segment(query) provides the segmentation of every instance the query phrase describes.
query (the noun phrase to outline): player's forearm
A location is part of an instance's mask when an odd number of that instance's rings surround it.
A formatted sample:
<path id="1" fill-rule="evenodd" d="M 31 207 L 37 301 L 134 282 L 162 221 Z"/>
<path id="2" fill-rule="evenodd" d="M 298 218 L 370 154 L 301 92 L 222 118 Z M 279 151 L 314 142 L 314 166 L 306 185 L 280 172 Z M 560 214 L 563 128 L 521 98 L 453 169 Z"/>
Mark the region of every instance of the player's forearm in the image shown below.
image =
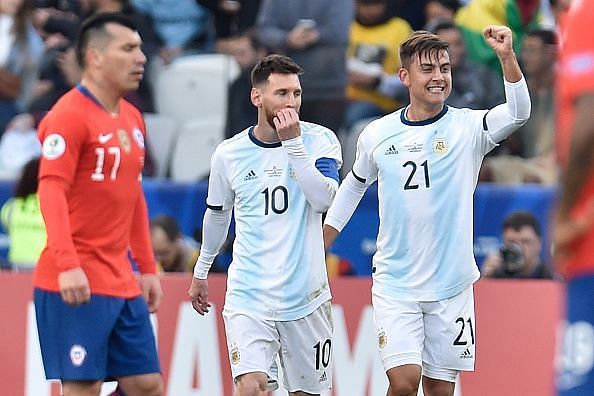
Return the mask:
<path id="1" fill-rule="evenodd" d="M 199 257 L 194 268 L 194 277 L 200 279 L 206 279 L 209 271 L 214 261 L 226 239 L 231 219 L 231 210 L 217 210 L 207 209 L 204 216 L 203 223 L 203 228 L 202 232 L 203 238 Z"/>
<path id="2" fill-rule="evenodd" d="M 592 114 L 594 114 L 594 92 L 577 99 L 575 106 L 575 118 L 573 128 L 567 167 L 563 173 L 561 181 L 562 187 L 558 211 L 561 216 L 567 217 L 569 212 L 576 202 L 587 181 L 594 170 L 594 161 L 592 153 L 594 152 L 594 124 L 592 121 Z"/>
<path id="3" fill-rule="evenodd" d="M 300 136 L 296 138 L 282 141 L 283 146 L 285 147 L 289 156 L 297 182 L 309 203 L 316 212 L 322 213 L 326 212 L 332 203 L 338 186 L 338 182 L 323 175 L 315 166 L 304 147 L 302 137 Z"/>
<path id="4" fill-rule="evenodd" d="M 69 210 L 66 195 L 66 191 L 68 187 L 66 182 L 56 177 L 44 177 L 39 181 L 38 192 L 41 212 L 44 219 L 47 232 L 47 243 L 48 247 L 52 252 L 56 259 L 55 261 L 61 272 L 81 266 L 74 245 L 69 220 Z"/>
<path id="5" fill-rule="evenodd" d="M 329 224 L 324 224 L 323 227 L 323 233 L 324 249 L 328 249 L 334 242 L 338 236 L 339 235 L 339 231 L 333 227 L 328 225 Z"/>
<path id="6" fill-rule="evenodd" d="M 531 110 L 531 102 L 526 80 L 523 78 L 515 82 L 504 81 L 505 89 L 506 102 L 495 107 L 486 115 L 486 122 L 490 135 L 495 142 L 500 142 L 506 138 L 528 120 Z"/>
<path id="7" fill-rule="evenodd" d="M 353 176 L 351 171 L 344 180 L 339 188 L 333 203 L 326 216 L 324 225 L 332 227 L 336 232 L 337 235 L 344 227 L 351 217 L 364 194 L 367 188 L 367 185 L 359 181 Z M 331 230 L 327 230 L 328 237 L 332 236 Z M 328 242 L 333 242 L 329 237 Z"/>
<path id="8" fill-rule="evenodd" d="M 512 51 L 504 55 L 498 56 L 502 69 L 503 76 L 506 81 L 514 83 L 520 81 L 523 77 L 522 72 L 517 60 L 516 54 Z"/>
<path id="9" fill-rule="evenodd" d="M 152 247 L 150 236 L 148 215 L 148 211 L 145 200 L 144 195 L 141 191 L 138 197 L 131 228 L 130 243 L 133 256 L 138 265 L 139 270 L 143 274 L 157 274 L 157 268 Z"/>

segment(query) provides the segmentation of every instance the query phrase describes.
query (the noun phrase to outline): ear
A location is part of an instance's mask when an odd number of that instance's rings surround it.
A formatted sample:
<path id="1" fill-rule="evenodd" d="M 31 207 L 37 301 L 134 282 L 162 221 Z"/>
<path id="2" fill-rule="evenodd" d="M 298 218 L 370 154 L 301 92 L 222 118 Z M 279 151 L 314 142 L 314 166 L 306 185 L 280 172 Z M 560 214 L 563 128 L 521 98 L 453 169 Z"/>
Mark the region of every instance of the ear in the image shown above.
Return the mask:
<path id="1" fill-rule="evenodd" d="M 258 108 L 262 107 L 262 94 L 259 88 L 252 87 L 250 95 L 251 101 L 254 106 Z"/>
<path id="2" fill-rule="evenodd" d="M 409 86 L 410 88 L 410 78 L 409 71 L 406 69 L 401 67 L 398 72 L 399 77 L 404 86 L 408 88 Z"/>
<path id="3" fill-rule="evenodd" d="M 102 56 L 101 57 L 101 52 L 96 48 L 91 47 L 87 49 L 85 56 L 87 65 L 92 65 L 96 66 L 100 64 Z"/>

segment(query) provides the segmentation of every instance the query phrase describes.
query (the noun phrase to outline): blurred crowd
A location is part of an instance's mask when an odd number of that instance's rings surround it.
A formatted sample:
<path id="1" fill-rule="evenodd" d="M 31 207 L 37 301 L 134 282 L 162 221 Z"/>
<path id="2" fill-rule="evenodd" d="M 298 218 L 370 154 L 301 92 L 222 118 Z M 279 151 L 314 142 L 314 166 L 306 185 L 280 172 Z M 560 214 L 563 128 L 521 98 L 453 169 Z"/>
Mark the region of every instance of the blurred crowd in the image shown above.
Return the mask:
<path id="1" fill-rule="evenodd" d="M 300 118 L 327 126 L 336 132 L 343 145 L 346 172 L 350 167 L 348 153 L 353 153 L 356 137 L 367 123 L 406 104 L 408 96 L 398 77 L 399 61 L 398 47 L 413 30 L 424 29 L 436 33 L 450 44 L 453 84 L 448 104 L 455 107 L 490 108 L 504 101 L 500 66 L 482 39 L 481 29 L 490 24 L 508 25 L 515 35 L 514 44 L 531 93 L 532 113 L 531 120 L 486 158 L 478 180 L 487 182 L 557 184 L 558 178 L 555 151 L 554 75 L 557 46 L 555 16 L 558 4 L 555 0 L 280 0 L 0 0 L 0 178 L 16 180 L 41 153 L 35 126 L 58 98 L 78 82 L 81 72 L 74 55 L 75 38 L 80 24 L 86 17 L 99 12 L 121 12 L 131 17 L 137 25 L 148 62 L 140 89 L 127 98 L 144 113 L 155 113 L 155 82 L 159 73 L 181 58 L 216 53 L 227 54 L 235 60 L 241 72 L 229 83 L 226 136 L 230 136 L 255 123 L 257 111 L 250 101 L 250 71 L 259 59 L 272 52 L 288 54 L 306 70 L 301 80 L 304 92 Z M 160 225 L 164 238 L 186 247 L 166 223 Z M 174 270 L 184 270 L 195 254 L 191 245 Z M 155 166 L 151 159 L 149 138 L 145 176 L 154 176 Z"/>

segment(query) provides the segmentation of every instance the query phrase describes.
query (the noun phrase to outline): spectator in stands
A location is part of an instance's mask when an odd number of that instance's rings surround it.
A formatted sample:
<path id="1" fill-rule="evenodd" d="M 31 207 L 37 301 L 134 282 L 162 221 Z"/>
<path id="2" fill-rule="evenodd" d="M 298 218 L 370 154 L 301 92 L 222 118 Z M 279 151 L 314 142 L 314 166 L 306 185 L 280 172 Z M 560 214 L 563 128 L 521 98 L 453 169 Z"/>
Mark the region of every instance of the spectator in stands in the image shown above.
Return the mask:
<path id="1" fill-rule="evenodd" d="M 524 33 L 528 30 L 537 26 L 537 19 L 540 6 L 540 0 L 470 0 L 468 4 L 458 10 L 455 19 L 456 23 L 461 27 L 464 36 L 470 59 L 478 63 L 486 64 L 493 70 L 500 72 L 501 70 L 498 59 L 493 54 L 481 37 L 481 32 L 484 27 L 491 24 L 508 26 L 514 34 L 514 51 L 519 55 Z"/>
<path id="2" fill-rule="evenodd" d="M 499 147 L 499 155 L 485 159 L 481 180 L 502 183 L 516 183 L 531 182 L 552 185 L 558 183 L 558 169 L 556 163 L 554 146 L 555 126 L 554 97 L 554 78 L 557 48 L 556 34 L 550 30 L 538 29 L 527 32 L 524 38 L 520 55 L 521 63 L 531 95 L 532 113 L 527 123 Z"/>
<path id="3" fill-rule="evenodd" d="M 239 75 L 231 84 L 229 88 L 227 112 L 226 133 L 226 137 L 230 137 L 234 134 L 239 132 L 252 125 L 257 118 L 257 108 L 251 103 L 250 94 L 252 86 L 251 81 L 251 71 L 258 61 L 267 56 L 267 50 L 260 42 L 252 30 L 243 34 L 227 39 L 225 45 L 225 52 L 233 56 L 240 66 L 241 71 Z"/>
<path id="4" fill-rule="evenodd" d="M 425 14 L 425 7 L 428 0 L 417 0 L 413 1 L 407 0 L 388 0 L 388 14 L 393 17 L 399 17 L 407 21 L 411 25 L 413 30 L 421 29 L 426 25 Z"/>
<path id="5" fill-rule="evenodd" d="M 162 46 L 158 53 L 159 59 L 166 65 L 170 63 L 176 58 L 183 55 L 209 52 L 213 50 L 213 35 L 209 28 L 210 12 L 194 0 L 131 0 L 133 7 L 149 19 L 162 42 Z"/>
<path id="6" fill-rule="evenodd" d="M 150 223 L 151 238 L 153 250 L 158 263 L 164 272 L 192 272 L 195 263 L 199 254 L 199 246 L 195 241 L 183 235 L 175 218 L 167 215 L 160 215 L 153 218 Z"/>
<path id="7" fill-rule="evenodd" d="M 5 132 L 0 139 L 0 177 L 5 178 L 16 178 L 20 173 L 24 165 L 32 159 L 41 155 L 41 146 L 39 142 L 35 128 L 35 121 L 31 115 L 27 113 L 22 113 L 13 118 L 9 124 Z"/>
<path id="8" fill-rule="evenodd" d="M 255 24 L 261 1 L 262 0 L 197 0 L 198 3 L 210 10 L 214 18 L 215 36 L 217 40 L 239 35 L 252 28 Z"/>
<path id="9" fill-rule="evenodd" d="M 67 0 L 61 1 L 36 0 L 36 8 L 33 13 L 33 23 L 44 39 L 45 47 L 41 62 L 39 73 L 39 78 L 34 87 L 32 101 L 28 110 L 36 114 L 43 114 L 65 93 L 78 81 L 79 75 L 74 83 L 69 82 L 69 78 L 62 69 L 69 50 L 74 44 L 81 21 L 87 13 L 88 1 Z"/>
<path id="10" fill-rule="evenodd" d="M 434 30 L 429 27 L 437 21 L 452 21 L 461 5 L 458 0 L 428 0 L 425 6 L 425 16 L 426 24 L 425 22 L 426 30 L 432 31 Z"/>
<path id="11" fill-rule="evenodd" d="M 348 40 L 348 30 L 353 18 L 352 0 L 303 0 L 297 1 L 275 0 L 263 0 L 257 22 L 258 36 L 262 43 L 272 51 L 290 56 L 298 64 L 302 66 L 305 72 L 301 79 L 302 89 L 308 94 L 301 107 L 300 116 L 302 120 L 320 124 L 337 132 L 342 123 L 345 100 L 346 66 L 345 57 Z"/>
<path id="12" fill-rule="evenodd" d="M 452 21 L 443 20 L 434 24 L 432 31 L 434 33 L 449 44 L 450 63 L 452 75 L 452 91 L 447 101 L 449 105 L 460 108 L 469 108 L 474 109 L 491 108 L 499 104 L 504 102 L 503 85 L 500 77 L 485 66 L 472 61 L 468 59 L 463 35 L 459 27 L 455 25 Z"/>
<path id="13" fill-rule="evenodd" d="M 45 39 L 51 36 L 60 36 L 66 40 L 70 41 L 74 41 L 80 25 L 80 20 L 84 18 L 88 1 L 72 0 L 35 0 L 35 9 L 33 13 L 33 22 L 35 26 Z"/>
<path id="14" fill-rule="evenodd" d="M 481 277 L 492 278 L 537 279 L 554 279 L 555 277 L 549 265 L 543 262 L 541 258 L 542 253 L 542 240 L 541 227 L 537 218 L 531 212 L 513 212 L 504 220 L 502 228 L 502 237 L 503 245 L 499 251 L 486 257 L 481 268 Z"/>
<path id="15" fill-rule="evenodd" d="M 393 111 L 406 100 L 408 92 L 399 79 L 397 72 L 400 67 L 399 55 L 395 49 L 412 33 L 411 27 L 405 20 L 395 17 L 389 17 L 386 12 L 387 0 L 355 0 L 355 20 L 351 23 L 347 56 L 347 84 L 346 95 L 349 102 L 345 113 L 344 126 L 349 131 L 359 120 L 382 116 Z M 395 96 L 399 96 L 400 100 L 396 100 Z"/>
<path id="16" fill-rule="evenodd" d="M 31 84 L 35 77 L 38 65 L 43 49 L 42 40 L 33 27 L 31 21 L 31 0 L 0 0 L 0 136 L 12 118 L 24 109 L 25 105 L 28 101 L 31 91 Z"/>
<path id="17" fill-rule="evenodd" d="M 33 158 L 23 168 L 21 176 L 16 185 L 14 197 L 10 198 L 1 208 L 1 219 L 2 225 L 9 235 L 10 243 L 8 257 L 11 266 L 14 271 L 29 271 L 33 270 L 46 243 L 47 238 L 45 226 L 41 213 L 37 194 L 39 158 Z"/>

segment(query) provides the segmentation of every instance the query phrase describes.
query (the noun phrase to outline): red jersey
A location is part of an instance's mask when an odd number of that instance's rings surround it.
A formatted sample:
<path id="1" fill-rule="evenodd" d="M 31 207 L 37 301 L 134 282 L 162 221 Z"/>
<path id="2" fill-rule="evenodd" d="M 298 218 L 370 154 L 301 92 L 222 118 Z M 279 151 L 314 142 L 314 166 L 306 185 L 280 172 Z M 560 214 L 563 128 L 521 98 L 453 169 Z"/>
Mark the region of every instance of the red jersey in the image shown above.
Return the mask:
<path id="1" fill-rule="evenodd" d="M 48 243 L 41 255 L 34 276 L 34 286 L 45 290 L 58 291 L 59 272 L 81 266 L 89 280 L 91 293 L 128 298 L 141 294 L 129 258 L 130 249 L 142 273 L 156 273 L 156 266 L 150 241 L 147 210 L 140 180 L 144 159 L 144 124 L 139 111 L 123 99 L 119 103 L 120 112 L 116 115 L 109 114 L 83 86 L 79 85 L 64 95 L 39 124 L 38 134 L 43 146 L 39 175 L 41 207 L 48 232 Z"/>
<path id="2" fill-rule="evenodd" d="M 594 93 L 594 43 L 591 32 L 594 21 L 594 0 L 574 1 L 561 23 L 560 40 L 561 46 L 557 76 L 557 153 L 562 166 L 566 166 L 571 138 L 571 131 L 574 120 L 574 110 L 573 105 L 576 98 L 586 93 Z M 563 265 L 566 276 L 571 277 L 588 273 L 594 273 L 594 228 L 572 245 L 573 256 Z M 592 172 L 571 214 L 578 217 L 585 209 L 587 201 L 594 198 L 594 174 Z"/>

